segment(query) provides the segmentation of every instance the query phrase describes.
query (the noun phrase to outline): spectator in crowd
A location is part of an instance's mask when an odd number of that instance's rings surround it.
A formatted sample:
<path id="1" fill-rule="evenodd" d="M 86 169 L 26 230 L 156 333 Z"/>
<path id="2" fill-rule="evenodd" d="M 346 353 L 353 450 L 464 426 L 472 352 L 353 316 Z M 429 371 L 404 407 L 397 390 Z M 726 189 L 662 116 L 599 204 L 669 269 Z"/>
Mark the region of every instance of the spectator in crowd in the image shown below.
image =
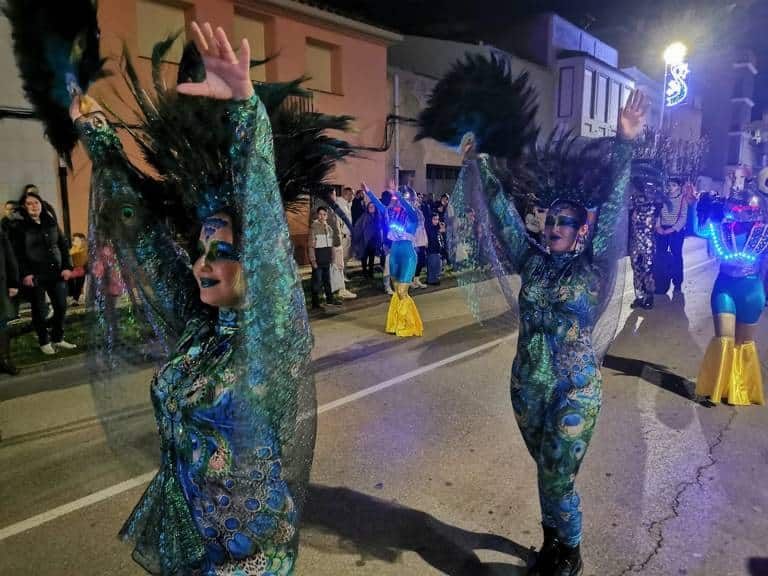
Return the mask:
<path id="1" fill-rule="evenodd" d="M 681 178 L 668 178 L 666 188 L 666 201 L 662 204 L 656 224 L 656 252 L 654 261 L 655 275 L 655 294 L 665 294 L 668 290 L 671 282 L 675 293 L 682 293 L 683 271 L 683 248 L 689 203 L 693 201 L 683 188 Z"/>
<path id="2" fill-rule="evenodd" d="M 381 255 L 383 243 L 383 232 L 382 219 L 376 207 L 373 203 L 368 203 L 366 209 L 366 213 L 357 221 L 353 235 L 353 243 L 356 257 L 360 259 L 364 276 L 368 278 L 373 278 L 374 274 L 374 262 L 376 255 Z"/>
<path id="3" fill-rule="evenodd" d="M 72 266 L 68 243 L 47 205 L 37 193 L 27 190 L 19 200 L 19 211 L 21 218 L 11 229 L 11 240 L 18 263 L 23 288 L 32 308 L 32 322 L 37 335 L 41 351 L 47 355 L 53 355 L 59 350 L 70 350 L 77 347 L 64 340 L 64 328 L 67 305 L 67 290 L 66 283 L 71 277 Z M 50 321 L 50 336 L 46 319 L 47 306 L 45 298 L 47 294 L 55 311 Z"/>
<path id="4" fill-rule="evenodd" d="M 441 232 L 444 228 L 445 224 L 441 222 L 437 213 L 431 216 L 431 221 L 427 224 L 426 231 L 428 239 L 427 254 L 427 285 L 439 285 L 442 268 L 442 256 L 444 252 L 443 236 Z"/>
<path id="5" fill-rule="evenodd" d="M 421 282 L 420 277 L 421 273 L 427 262 L 427 251 L 428 239 L 426 229 L 426 222 L 423 210 L 421 208 L 421 200 L 419 195 L 413 193 L 410 188 L 404 187 L 400 189 L 403 196 L 413 202 L 413 205 L 417 212 L 418 220 L 418 226 L 414 235 L 414 246 L 417 256 L 417 264 L 415 274 L 411 284 L 413 288 L 425 288 L 426 286 Z"/>
<path id="6" fill-rule="evenodd" d="M 19 288 L 19 274 L 17 262 L 5 229 L 0 228 L 0 372 L 12 375 L 18 374 L 18 370 L 11 360 L 10 347 L 10 333 L 7 322 L 16 317 L 17 313 L 13 303 Z"/>
<path id="7" fill-rule="evenodd" d="M 366 212 L 366 203 L 364 191 L 359 188 L 355 193 L 351 208 L 352 219 L 353 227 L 357 222 Z"/>
<path id="8" fill-rule="evenodd" d="M 16 209 L 17 205 L 16 201 L 8 201 L 4 204 L 4 208 L 2 218 L 3 222 L 13 214 Z"/>
<path id="9" fill-rule="evenodd" d="M 68 283 L 69 296 L 73 299 L 73 305 L 81 305 L 80 299 L 84 288 L 86 269 L 88 261 L 88 248 L 85 235 L 81 233 L 74 233 L 72 240 L 72 246 L 70 249 L 70 254 L 72 261 L 73 268 L 71 277 Z"/>
<path id="10" fill-rule="evenodd" d="M 312 269 L 311 291 L 312 297 L 312 309 L 320 308 L 319 298 L 321 291 L 325 291 L 325 305 L 337 306 L 342 305 L 342 301 L 334 298 L 332 290 L 330 270 L 333 260 L 334 238 L 334 232 L 328 221 L 329 210 L 322 206 L 316 209 L 316 218 L 312 223 L 310 228 L 309 249 L 309 258 Z"/>
<path id="11" fill-rule="evenodd" d="M 345 262 L 345 254 L 348 249 L 347 244 L 351 245 L 351 233 L 352 225 L 349 214 L 349 210 L 345 210 L 342 206 L 348 207 L 343 198 L 337 197 L 335 191 L 331 189 L 327 201 L 329 209 L 328 216 L 328 223 L 334 232 L 333 259 L 330 271 L 331 275 L 331 284 L 333 292 L 341 299 L 355 299 L 357 295 L 346 289 Z"/>
<path id="12" fill-rule="evenodd" d="M 447 240 L 448 231 L 452 225 L 452 208 L 450 205 L 450 199 L 448 194 L 444 193 L 441 196 L 438 202 L 435 206 L 434 211 L 438 214 L 440 222 L 443 224 L 441 233 L 442 237 L 443 253 L 442 251 L 443 258 L 447 261 L 448 259 L 447 246 L 448 245 Z"/>

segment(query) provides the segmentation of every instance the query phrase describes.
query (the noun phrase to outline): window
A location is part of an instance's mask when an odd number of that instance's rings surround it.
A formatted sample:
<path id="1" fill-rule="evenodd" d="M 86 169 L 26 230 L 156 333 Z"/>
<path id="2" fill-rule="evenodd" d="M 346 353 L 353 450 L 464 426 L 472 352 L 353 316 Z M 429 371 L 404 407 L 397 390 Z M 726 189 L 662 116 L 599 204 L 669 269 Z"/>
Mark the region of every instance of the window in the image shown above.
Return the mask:
<path id="1" fill-rule="evenodd" d="M 727 163 L 733 165 L 738 165 L 741 161 L 741 135 L 730 135 L 728 143 L 728 156 Z"/>
<path id="2" fill-rule="evenodd" d="M 138 40 L 138 50 L 139 56 L 151 58 L 154 44 L 163 40 L 172 34 L 181 33 L 167 54 L 165 60 L 169 62 L 180 63 L 185 42 L 185 28 L 186 24 L 184 8 L 179 5 L 151 0 L 137 0 L 136 6 L 137 14 Z"/>
<path id="3" fill-rule="evenodd" d="M 305 74 L 309 79 L 306 84 L 308 88 L 321 91 L 339 93 L 341 89 L 338 47 L 308 38 L 307 39 L 305 57 Z"/>
<path id="4" fill-rule="evenodd" d="M 606 122 L 608 87 L 608 76 L 601 74 L 597 77 L 597 90 L 595 106 L 595 113 L 594 118 L 601 122 Z"/>
<path id="5" fill-rule="evenodd" d="M 426 164 L 426 198 L 434 201 L 440 198 L 442 194 L 450 194 L 452 193 L 459 175 L 461 168 L 457 166 Z"/>
<path id="6" fill-rule="evenodd" d="M 610 91 L 608 101 L 608 123 L 612 126 L 617 126 L 618 122 L 619 105 L 621 85 L 615 81 L 611 81 L 610 86 Z"/>
<path id="7" fill-rule="evenodd" d="M 558 117 L 563 118 L 571 117 L 573 113 L 572 108 L 574 71 L 573 67 L 563 67 L 560 72 L 560 80 L 558 90 Z"/>
<path id="8" fill-rule="evenodd" d="M 233 45 L 239 43 L 243 37 L 247 39 L 251 50 L 251 60 L 264 60 L 266 57 L 266 47 L 265 22 L 259 19 L 238 14 L 234 15 Z M 253 81 L 266 82 L 266 65 L 256 66 L 251 68 L 251 78 Z"/>
<path id="9" fill-rule="evenodd" d="M 593 70 L 587 68 L 585 69 L 583 93 L 583 108 L 587 108 L 589 111 L 589 117 L 594 118 L 595 114 L 593 94 L 594 90 L 594 77 L 595 75 Z"/>

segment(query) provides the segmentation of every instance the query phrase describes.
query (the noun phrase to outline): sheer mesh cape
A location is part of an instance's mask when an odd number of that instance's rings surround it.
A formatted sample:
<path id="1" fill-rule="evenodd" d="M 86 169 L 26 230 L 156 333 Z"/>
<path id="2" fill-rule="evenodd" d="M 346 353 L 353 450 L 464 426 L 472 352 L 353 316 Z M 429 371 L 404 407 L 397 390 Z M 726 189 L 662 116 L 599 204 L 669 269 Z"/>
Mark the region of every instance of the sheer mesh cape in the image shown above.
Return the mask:
<path id="1" fill-rule="evenodd" d="M 455 224 L 452 229 L 450 241 L 459 273 L 459 283 L 465 293 L 472 315 L 482 323 L 502 315 L 511 330 L 519 325 L 516 296 L 520 281 L 513 278 L 521 272 L 526 257 L 511 259 L 510 254 L 546 254 L 546 249 L 529 234 L 515 206 L 524 189 L 521 182 L 536 182 L 535 176 L 528 173 L 523 179 L 514 172 L 527 169 L 520 163 L 514 164 L 482 155 L 465 161 L 451 199 Z M 591 269 L 599 278 L 599 290 L 596 314 L 597 320 L 592 332 L 592 346 L 601 361 L 616 334 L 623 305 L 627 267 L 626 253 L 627 231 L 626 187 L 628 182 L 631 146 L 627 143 L 606 142 L 600 144 L 603 153 L 599 167 L 586 165 L 577 187 L 564 191 L 564 198 L 586 204 L 585 198 L 589 198 L 591 223 L 587 242 L 580 248 L 581 252 L 574 265 Z M 526 192 L 535 198 L 547 198 L 544 190 L 529 187 Z M 505 222 L 500 222 L 498 205 L 503 205 Z M 573 193 L 577 188 L 585 191 L 580 197 Z M 508 189 L 514 189 L 518 194 L 509 194 Z M 573 164 L 579 155 L 569 159 Z M 590 151 L 590 157 L 598 157 Z"/>

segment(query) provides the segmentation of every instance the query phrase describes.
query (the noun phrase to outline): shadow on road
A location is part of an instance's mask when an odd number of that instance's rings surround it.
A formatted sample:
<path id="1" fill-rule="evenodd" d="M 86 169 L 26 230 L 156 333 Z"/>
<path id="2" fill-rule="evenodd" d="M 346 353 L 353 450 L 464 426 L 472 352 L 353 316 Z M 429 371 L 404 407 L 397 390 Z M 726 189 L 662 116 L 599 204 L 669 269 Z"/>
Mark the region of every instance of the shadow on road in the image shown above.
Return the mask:
<path id="1" fill-rule="evenodd" d="M 343 487 L 332 487 L 312 484 L 309 488 L 307 503 L 304 511 L 302 540 L 304 544 L 330 552 L 355 553 L 362 556 L 359 566 L 363 566 L 365 558 L 373 558 L 390 563 L 396 562 L 403 551 L 413 551 L 434 568 L 451 576 L 471 576 L 496 575 L 516 576 L 524 573 L 524 568 L 510 564 L 483 564 L 474 550 L 494 550 L 526 561 L 530 553 L 528 548 L 497 535 L 467 531 L 444 523 L 426 513 L 389 502 Z M 333 536 L 335 541 L 329 542 L 323 536 Z"/>
<path id="2" fill-rule="evenodd" d="M 682 377 L 671 372 L 664 366 L 641 360 L 607 354 L 602 365 L 628 376 L 637 377 L 688 400 L 695 401 L 695 396 L 693 392 L 694 383 Z"/>

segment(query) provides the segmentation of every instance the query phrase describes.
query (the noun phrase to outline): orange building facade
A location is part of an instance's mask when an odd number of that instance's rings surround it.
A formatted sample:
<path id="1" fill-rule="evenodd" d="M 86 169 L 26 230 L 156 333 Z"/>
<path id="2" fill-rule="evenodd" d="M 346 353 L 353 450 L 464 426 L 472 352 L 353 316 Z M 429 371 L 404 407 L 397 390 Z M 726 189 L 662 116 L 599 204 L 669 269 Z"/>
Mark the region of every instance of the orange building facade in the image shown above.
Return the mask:
<path id="1" fill-rule="evenodd" d="M 99 3 L 99 17 L 103 55 L 111 59 L 110 67 L 115 74 L 93 86 L 92 94 L 123 115 L 128 111 L 116 95 L 128 96 L 119 71 L 119 58 L 125 44 L 146 86 L 151 86 L 149 54 L 154 43 L 183 28 L 187 29 L 191 21 L 208 21 L 223 28 L 230 36 L 247 37 L 252 50 L 252 58 L 275 57 L 271 61 L 253 71 L 253 79 L 268 82 L 292 80 L 305 75 L 311 79 L 304 85 L 311 90 L 311 97 L 304 104 L 322 113 L 351 115 L 355 118 L 353 131 L 342 136 L 354 145 L 370 148 L 382 147 L 386 139 L 386 124 L 389 107 L 387 75 L 387 46 L 402 39 L 396 34 L 291 0 L 190 0 L 186 2 L 151 0 L 121 0 Z M 373 151 L 339 164 L 329 179 L 329 184 L 356 187 L 362 179 L 377 190 L 383 188 L 391 171 L 386 164 L 386 152 Z M 72 232 L 86 231 L 90 174 L 90 165 L 82 150 L 78 148 L 73 156 L 74 169 L 68 177 L 67 192 Z M 309 213 L 288 213 L 291 230 L 299 259 L 303 257 L 309 222 Z M 183 33 L 169 56 L 168 81 L 173 83 L 185 36 Z M 139 152 L 124 138 L 127 153 L 135 163 L 141 164 Z"/>

